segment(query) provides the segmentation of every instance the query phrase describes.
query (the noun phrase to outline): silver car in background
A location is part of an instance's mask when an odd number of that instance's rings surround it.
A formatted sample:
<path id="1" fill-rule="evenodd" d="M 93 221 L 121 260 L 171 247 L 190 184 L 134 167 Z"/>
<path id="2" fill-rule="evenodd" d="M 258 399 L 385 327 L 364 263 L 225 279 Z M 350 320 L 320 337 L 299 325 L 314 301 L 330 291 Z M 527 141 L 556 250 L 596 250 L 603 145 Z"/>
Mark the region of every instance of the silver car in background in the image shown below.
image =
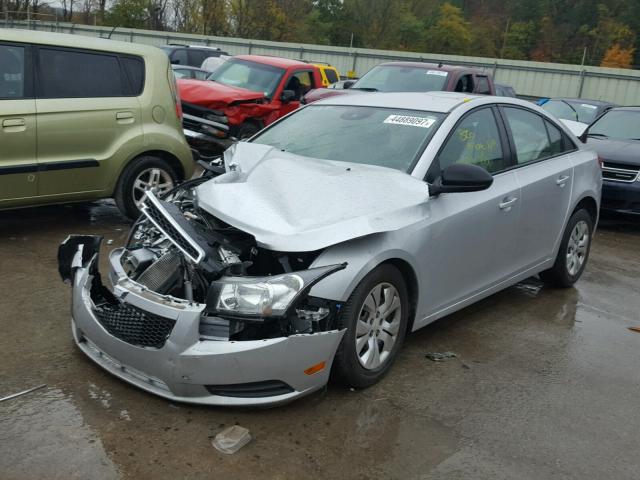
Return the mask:
<path id="1" fill-rule="evenodd" d="M 127 245 L 109 253 L 111 289 L 102 285 L 97 267 L 100 237 L 71 236 L 59 247 L 59 273 L 73 284 L 72 329 L 76 343 L 91 359 L 113 374 L 141 388 L 171 400 L 216 405 L 253 405 L 282 403 L 322 388 L 331 376 L 349 386 L 364 388 L 376 382 L 390 369 L 406 334 L 537 273 L 546 282 L 567 288 L 584 272 L 598 215 L 602 180 L 596 153 L 586 150 L 564 126 L 538 107 L 519 99 L 436 92 L 432 93 L 377 93 L 331 98 L 297 110 L 245 142 L 238 143 L 225 152 L 223 164 L 210 166 L 203 177 L 186 182 L 162 199 L 148 191 L 141 217 L 132 229 Z"/>

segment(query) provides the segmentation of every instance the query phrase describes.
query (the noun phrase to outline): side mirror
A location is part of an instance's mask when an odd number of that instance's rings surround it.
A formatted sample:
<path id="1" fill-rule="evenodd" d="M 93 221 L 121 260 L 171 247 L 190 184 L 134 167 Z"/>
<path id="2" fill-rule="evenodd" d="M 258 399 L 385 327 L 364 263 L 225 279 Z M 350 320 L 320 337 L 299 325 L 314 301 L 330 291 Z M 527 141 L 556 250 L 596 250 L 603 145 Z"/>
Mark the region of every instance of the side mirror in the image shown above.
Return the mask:
<path id="1" fill-rule="evenodd" d="M 577 138 L 584 144 L 588 143 L 587 142 L 588 136 L 588 128 Z"/>
<path id="2" fill-rule="evenodd" d="M 282 94 L 281 95 L 281 101 L 284 103 L 288 103 L 296 99 L 296 95 L 295 91 L 291 90 L 283 90 Z"/>
<path id="3" fill-rule="evenodd" d="M 348 89 L 352 87 L 355 83 L 355 81 L 353 80 L 346 80 L 348 81 L 344 81 L 343 85 L 343 89 Z"/>
<path id="4" fill-rule="evenodd" d="M 442 193 L 470 192 L 486 190 L 493 184 L 493 177 L 483 168 L 476 165 L 466 164 L 452 164 L 443 170 L 438 178 L 433 183 L 429 189 L 430 196 L 436 196 Z"/>

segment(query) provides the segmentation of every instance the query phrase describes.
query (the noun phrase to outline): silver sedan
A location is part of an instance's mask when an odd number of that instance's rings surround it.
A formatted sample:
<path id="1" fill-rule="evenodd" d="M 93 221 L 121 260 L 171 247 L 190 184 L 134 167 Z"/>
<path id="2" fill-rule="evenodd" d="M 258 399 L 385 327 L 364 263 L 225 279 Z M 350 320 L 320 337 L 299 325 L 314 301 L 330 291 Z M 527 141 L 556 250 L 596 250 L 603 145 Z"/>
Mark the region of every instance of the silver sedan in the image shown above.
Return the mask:
<path id="1" fill-rule="evenodd" d="M 557 286 L 570 287 L 584 272 L 600 204 L 601 170 L 596 154 L 586 149 L 569 130 L 537 106 L 515 99 L 438 92 L 430 93 L 374 93 L 328 99 L 297 110 L 251 138 L 228 149 L 222 161 L 208 165 L 203 177 L 187 181 L 162 198 L 149 191 L 126 245 L 109 253 L 111 289 L 103 286 L 97 269 L 100 237 L 70 236 L 58 249 L 61 276 L 73 283 L 72 328 L 77 345 L 93 360 L 113 374 L 145 390 L 176 401 L 222 405 L 253 405 L 282 403 L 317 390 L 332 377 L 348 386 L 363 388 L 376 383 L 388 372 L 407 334 L 532 275 Z"/>

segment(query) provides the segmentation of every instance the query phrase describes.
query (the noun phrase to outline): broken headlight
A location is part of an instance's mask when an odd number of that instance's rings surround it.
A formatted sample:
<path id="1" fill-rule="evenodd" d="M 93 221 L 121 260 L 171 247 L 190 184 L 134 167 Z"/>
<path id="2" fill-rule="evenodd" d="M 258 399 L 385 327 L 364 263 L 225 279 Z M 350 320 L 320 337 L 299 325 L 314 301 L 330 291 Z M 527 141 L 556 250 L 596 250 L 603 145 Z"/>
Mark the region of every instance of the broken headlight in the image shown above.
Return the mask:
<path id="1" fill-rule="evenodd" d="M 271 317 L 284 316 L 288 310 L 302 293 L 306 292 L 317 282 L 328 275 L 345 268 L 344 264 L 316 268 L 267 277 L 224 277 L 211 283 L 207 297 L 208 310 L 221 315 L 264 317 Z"/>

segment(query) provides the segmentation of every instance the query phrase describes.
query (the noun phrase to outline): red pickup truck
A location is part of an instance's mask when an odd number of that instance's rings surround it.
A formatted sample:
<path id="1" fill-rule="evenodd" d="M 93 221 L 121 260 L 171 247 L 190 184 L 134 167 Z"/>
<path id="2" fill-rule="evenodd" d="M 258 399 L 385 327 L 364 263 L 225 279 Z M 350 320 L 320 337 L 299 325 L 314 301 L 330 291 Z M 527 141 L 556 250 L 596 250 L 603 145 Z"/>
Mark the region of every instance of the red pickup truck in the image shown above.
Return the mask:
<path id="1" fill-rule="evenodd" d="M 238 139 L 247 138 L 274 121 L 299 107 L 301 99 L 311 90 L 322 86 L 322 80 L 318 67 L 308 63 L 283 58 L 254 55 L 240 55 L 227 60 L 205 80 L 181 79 L 177 81 L 178 88 L 183 107 L 185 132 L 193 138 L 197 135 L 202 137 L 203 127 L 210 140 L 216 138 L 220 147 L 232 143 L 233 137 Z"/>
<path id="2" fill-rule="evenodd" d="M 305 103 L 311 103 L 320 99 L 338 95 L 352 94 L 365 91 L 403 92 L 449 91 L 464 92 L 477 94 L 496 95 L 495 87 L 491 76 L 480 69 L 470 67 L 414 62 L 391 62 L 377 65 L 356 81 L 352 83 L 346 83 L 344 89 L 322 88 L 311 91 L 304 98 Z"/>

